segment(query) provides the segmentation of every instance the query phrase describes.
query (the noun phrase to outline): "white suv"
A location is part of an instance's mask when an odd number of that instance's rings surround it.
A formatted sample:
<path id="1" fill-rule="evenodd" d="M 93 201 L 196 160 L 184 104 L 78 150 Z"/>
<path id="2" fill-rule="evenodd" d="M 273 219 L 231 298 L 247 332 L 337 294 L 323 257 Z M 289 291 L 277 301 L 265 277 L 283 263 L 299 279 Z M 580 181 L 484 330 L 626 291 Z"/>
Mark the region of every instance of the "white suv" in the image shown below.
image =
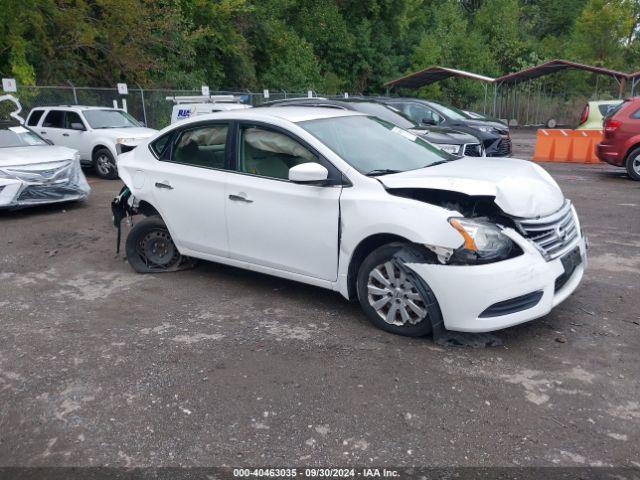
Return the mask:
<path id="1" fill-rule="evenodd" d="M 223 263 L 335 290 L 348 298 L 358 299 L 365 313 L 379 328 L 410 336 L 424 335 L 443 324 L 449 330 L 480 332 L 504 328 L 545 315 L 578 287 L 586 265 L 586 245 L 575 210 L 547 171 L 531 162 L 506 158 L 460 158 L 450 155 L 407 131 L 381 119 L 351 111 L 321 108 L 277 107 L 211 114 L 178 122 L 118 158 L 119 173 L 126 186 L 112 204 L 116 226 L 125 215 L 140 213 L 148 217 L 135 223 L 126 240 L 127 261 L 139 272 L 173 271 L 184 265 L 186 256 Z"/>
<path id="2" fill-rule="evenodd" d="M 116 179 L 118 175 L 115 159 L 117 155 L 116 143 L 124 143 L 134 145 L 155 134 L 157 130 L 144 127 L 125 111 L 118 109 L 102 107 L 79 106 L 40 107 L 32 109 L 28 116 L 26 124 L 39 134 L 54 144 L 68 147 L 78 150 L 83 165 L 92 165 L 99 176 L 106 179 Z"/>

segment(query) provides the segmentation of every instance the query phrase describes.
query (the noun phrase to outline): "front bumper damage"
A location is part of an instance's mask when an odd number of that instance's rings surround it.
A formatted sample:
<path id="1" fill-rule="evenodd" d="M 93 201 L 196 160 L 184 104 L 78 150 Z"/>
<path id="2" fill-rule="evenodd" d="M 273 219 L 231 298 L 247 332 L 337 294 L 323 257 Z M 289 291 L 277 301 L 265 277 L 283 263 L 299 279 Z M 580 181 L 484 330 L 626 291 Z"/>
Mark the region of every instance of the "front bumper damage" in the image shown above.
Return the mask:
<path id="1" fill-rule="evenodd" d="M 0 208 L 15 209 L 38 205 L 80 200 L 86 198 L 91 190 L 81 169 L 79 161 L 75 160 L 64 160 L 31 165 L 3 167 L 0 179 Z"/>
<path id="2" fill-rule="evenodd" d="M 523 251 L 521 255 L 510 259 L 483 265 L 444 265 L 431 262 L 410 261 L 405 264 L 430 286 L 439 304 L 445 329 L 462 332 L 489 332 L 517 325 L 546 315 L 554 307 L 563 301 L 576 289 L 582 278 L 586 267 L 586 240 L 581 234 L 571 246 L 575 256 L 579 251 L 580 261 L 567 273 L 561 257 L 548 262 L 533 244 L 514 231 L 506 232 Z"/>

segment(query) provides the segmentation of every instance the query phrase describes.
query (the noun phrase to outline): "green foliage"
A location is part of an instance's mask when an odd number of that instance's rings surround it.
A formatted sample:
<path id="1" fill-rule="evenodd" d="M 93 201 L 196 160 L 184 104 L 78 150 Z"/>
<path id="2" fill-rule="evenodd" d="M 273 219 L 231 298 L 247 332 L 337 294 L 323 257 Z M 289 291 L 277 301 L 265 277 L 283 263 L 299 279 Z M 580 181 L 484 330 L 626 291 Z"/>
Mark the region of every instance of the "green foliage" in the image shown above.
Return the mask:
<path id="1" fill-rule="evenodd" d="M 352 1 L 336 0 L 20 0 L 0 0 L 0 74 L 16 77 L 20 84 L 63 84 L 68 80 L 78 85 L 110 86 L 120 81 L 151 87 L 195 88 L 207 83 L 212 89 L 298 91 L 383 93 L 385 81 L 430 65 L 443 65 L 493 76 L 530 66 L 552 58 L 566 58 L 628 71 L 640 70 L 640 3 L 636 0 L 385 0 Z M 462 105 L 484 97 L 483 85 L 472 81 L 450 80 L 424 88 L 418 94 L 447 100 Z M 576 72 L 558 83 L 560 89 L 569 81 L 580 91 L 592 90 L 594 78 Z"/>

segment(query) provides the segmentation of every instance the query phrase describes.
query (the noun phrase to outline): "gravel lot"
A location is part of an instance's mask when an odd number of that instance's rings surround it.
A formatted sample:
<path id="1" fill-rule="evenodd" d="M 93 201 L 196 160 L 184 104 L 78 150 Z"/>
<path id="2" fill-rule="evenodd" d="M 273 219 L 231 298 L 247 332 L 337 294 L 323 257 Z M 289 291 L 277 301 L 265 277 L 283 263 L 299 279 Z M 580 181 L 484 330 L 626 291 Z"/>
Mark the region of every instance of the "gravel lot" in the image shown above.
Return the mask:
<path id="1" fill-rule="evenodd" d="M 427 465 L 431 466 L 590 465 L 640 466 L 640 310 L 640 184 L 628 180 L 621 170 L 602 165 L 544 164 L 576 205 L 591 244 L 589 269 L 579 290 L 545 318 L 497 333 L 505 345 L 482 349 L 437 347 L 430 339 L 410 339 L 387 334 L 372 327 L 357 307 L 336 293 L 207 262 L 192 270 L 169 274 L 137 275 L 116 251 L 108 204 L 121 185 L 89 176 L 94 192 L 84 204 L 0 213 L 0 466 L 70 465 L 159 466 Z M 516 148 L 524 155 L 531 153 L 532 135 L 526 132 L 513 134 Z"/>

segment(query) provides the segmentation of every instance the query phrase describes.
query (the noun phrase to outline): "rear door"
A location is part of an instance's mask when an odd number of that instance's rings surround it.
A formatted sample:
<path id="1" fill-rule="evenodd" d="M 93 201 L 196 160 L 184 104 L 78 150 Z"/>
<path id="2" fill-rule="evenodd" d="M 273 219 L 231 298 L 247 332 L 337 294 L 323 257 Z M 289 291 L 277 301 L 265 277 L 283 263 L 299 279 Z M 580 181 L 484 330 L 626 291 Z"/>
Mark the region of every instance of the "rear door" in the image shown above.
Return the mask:
<path id="1" fill-rule="evenodd" d="M 337 277 L 339 217 L 339 200 L 342 188 L 339 171 L 309 147 L 283 130 L 261 124 L 241 123 L 238 131 L 236 171 L 228 177 L 226 193 L 227 226 L 229 238 L 229 254 L 231 258 L 274 269 L 327 281 L 335 281 Z M 293 183 L 288 180 L 289 167 L 308 162 L 318 162 L 327 168 L 333 184 L 323 186 Z"/>
<path id="2" fill-rule="evenodd" d="M 227 237 L 225 222 L 225 183 L 230 173 L 224 170 L 228 164 L 227 136 L 230 129 L 228 122 L 203 122 L 180 129 L 171 137 L 169 145 L 160 152 L 157 159 L 146 173 L 151 183 L 155 204 L 167 226 L 176 245 L 182 250 L 186 248 L 194 251 L 217 256 L 226 256 L 228 252 Z M 160 137 L 156 143 L 166 138 Z"/>

